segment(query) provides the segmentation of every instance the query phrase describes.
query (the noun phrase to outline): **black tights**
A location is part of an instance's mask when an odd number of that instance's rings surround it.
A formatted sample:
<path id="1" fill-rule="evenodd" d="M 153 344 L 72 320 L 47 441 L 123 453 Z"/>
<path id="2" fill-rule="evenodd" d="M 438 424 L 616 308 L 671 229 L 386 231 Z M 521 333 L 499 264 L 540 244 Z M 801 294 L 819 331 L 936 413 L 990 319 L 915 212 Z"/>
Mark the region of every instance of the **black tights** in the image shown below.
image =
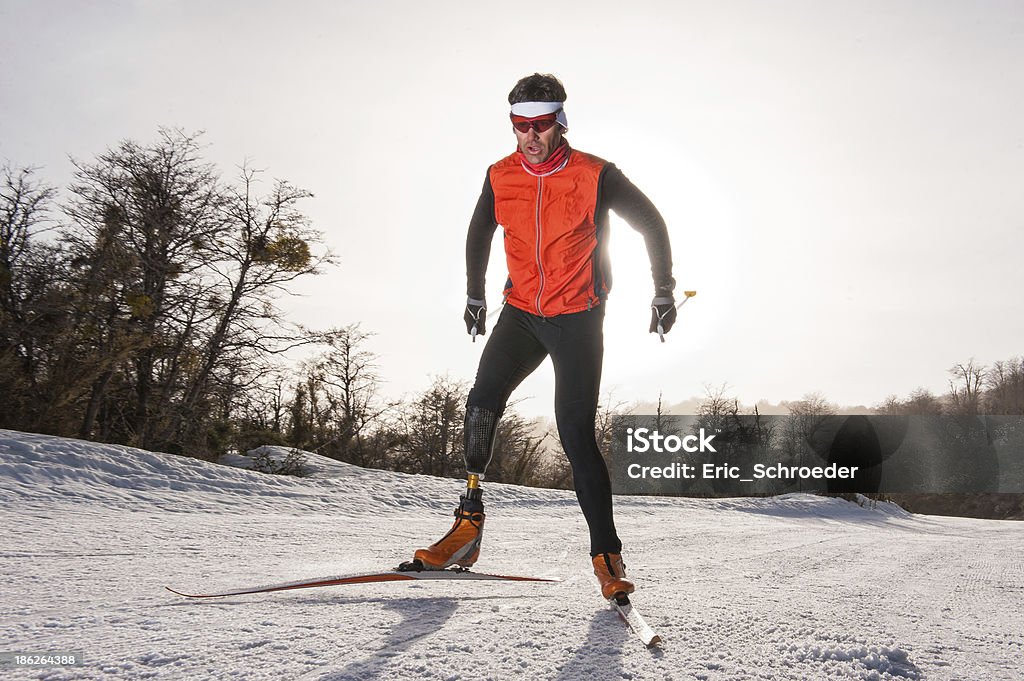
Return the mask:
<path id="1" fill-rule="evenodd" d="M 603 330 L 604 304 L 587 311 L 545 318 L 530 314 L 506 304 L 482 353 L 474 386 L 469 394 L 467 405 L 467 433 L 472 431 L 472 421 L 485 409 L 500 417 L 515 388 L 550 355 L 555 373 L 555 415 L 559 436 L 572 468 L 575 491 L 590 531 L 591 555 L 608 552 L 619 553 L 622 547 L 614 526 L 609 475 L 595 438 L 595 419 L 598 406 L 603 354 Z M 490 457 L 490 443 L 481 438 L 472 443 L 467 439 L 467 468 L 470 473 L 483 474 Z"/>

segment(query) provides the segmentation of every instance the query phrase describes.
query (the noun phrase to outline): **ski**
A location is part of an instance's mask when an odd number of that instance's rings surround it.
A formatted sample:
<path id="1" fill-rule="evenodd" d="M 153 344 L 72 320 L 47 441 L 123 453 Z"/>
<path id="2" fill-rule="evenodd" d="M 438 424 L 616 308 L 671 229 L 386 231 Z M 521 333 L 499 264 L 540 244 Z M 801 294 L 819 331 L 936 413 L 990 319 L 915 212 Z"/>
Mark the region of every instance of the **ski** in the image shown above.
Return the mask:
<path id="1" fill-rule="evenodd" d="M 650 627 L 637 610 L 633 606 L 626 594 L 621 594 L 608 600 L 609 604 L 615 609 L 631 631 L 649 648 L 661 642 L 660 636 Z"/>
<path id="2" fill-rule="evenodd" d="M 397 569 L 389 572 L 341 575 L 250 587 L 211 593 L 188 593 L 164 586 L 168 591 L 187 598 L 213 598 L 310 588 L 371 583 L 428 580 L 462 580 L 536 582 L 548 583 L 561 581 L 556 578 L 504 575 L 476 572 L 465 569 L 421 570 L 407 569 L 401 570 Z"/>

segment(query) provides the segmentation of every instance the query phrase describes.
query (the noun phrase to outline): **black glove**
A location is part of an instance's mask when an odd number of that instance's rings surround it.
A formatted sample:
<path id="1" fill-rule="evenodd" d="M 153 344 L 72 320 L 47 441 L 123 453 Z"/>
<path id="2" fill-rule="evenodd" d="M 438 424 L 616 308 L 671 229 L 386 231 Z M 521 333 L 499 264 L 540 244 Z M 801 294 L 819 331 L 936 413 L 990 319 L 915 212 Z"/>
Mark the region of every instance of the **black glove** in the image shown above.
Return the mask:
<path id="1" fill-rule="evenodd" d="M 473 338 L 474 343 L 476 335 L 486 335 L 486 302 L 483 300 L 477 300 L 470 298 L 467 301 L 466 310 L 464 314 L 464 320 L 466 324 L 467 331 Z"/>
<path id="2" fill-rule="evenodd" d="M 649 332 L 652 333 L 658 332 L 661 337 L 662 342 L 664 342 L 663 335 L 669 332 L 676 320 L 677 312 L 675 301 L 673 295 L 655 297 L 652 301 L 652 317 Z"/>

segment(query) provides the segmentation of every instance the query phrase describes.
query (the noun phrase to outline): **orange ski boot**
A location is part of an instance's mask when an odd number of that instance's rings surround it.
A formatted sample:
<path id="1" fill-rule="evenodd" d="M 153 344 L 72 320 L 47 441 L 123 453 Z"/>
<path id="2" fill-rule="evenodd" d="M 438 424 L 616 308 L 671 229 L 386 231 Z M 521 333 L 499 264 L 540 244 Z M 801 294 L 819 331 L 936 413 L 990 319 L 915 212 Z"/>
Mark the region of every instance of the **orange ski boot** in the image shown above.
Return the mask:
<path id="1" fill-rule="evenodd" d="M 452 527 L 443 537 L 428 548 L 416 550 L 413 561 L 420 563 L 426 570 L 440 570 L 456 564 L 466 569 L 474 564 L 479 557 L 485 517 L 482 501 L 478 498 L 469 498 L 461 496 L 459 505 L 454 514 L 456 519 Z"/>
<path id="2" fill-rule="evenodd" d="M 595 575 L 600 582 L 603 598 L 611 599 L 619 594 L 627 595 L 635 591 L 635 584 L 626 578 L 625 567 L 621 555 L 617 553 L 602 553 L 592 558 Z"/>

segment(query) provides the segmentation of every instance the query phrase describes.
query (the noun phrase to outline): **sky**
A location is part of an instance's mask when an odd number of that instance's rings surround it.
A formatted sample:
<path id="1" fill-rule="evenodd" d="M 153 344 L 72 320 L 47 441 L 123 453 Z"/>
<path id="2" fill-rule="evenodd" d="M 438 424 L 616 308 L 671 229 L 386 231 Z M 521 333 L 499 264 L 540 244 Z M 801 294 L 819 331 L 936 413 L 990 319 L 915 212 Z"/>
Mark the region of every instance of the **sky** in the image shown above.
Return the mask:
<path id="1" fill-rule="evenodd" d="M 38 1 L 0 0 L 0 162 L 35 167 L 49 183 L 66 187 L 74 159 L 89 160 L 123 139 L 154 142 L 160 125 L 204 132 L 205 157 L 231 177 L 243 162 L 265 170 L 266 187 L 277 177 L 314 192 L 304 209 L 338 258 L 338 266 L 296 288 L 303 295 L 281 302 L 293 320 L 321 328 L 358 323 L 370 333 L 387 395 L 421 392 L 438 374 L 471 381 L 484 343 L 471 343 L 463 325 L 465 232 L 488 165 L 514 150 L 506 95 L 518 78 L 536 71 L 555 73 L 565 84 L 572 146 L 612 161 L 655 202 L 669 224 L 678 290 L 697 290 L 664 344 L 647 332 L 652 285 L 643 240 L 622 221 L 612 221 L 614 283 L 606 317 L 603 389 L 619 401 L 682 401 L 723 383 L 743 402 L 793 400 L 816 390 L 840 405 L 871 405 L 920 387 L 945 392 L 948 368 L 972 357 L 984 364 L 1024 354 L 1024 267 L 1024 5 L 1017 2 L 868 1 L 562 2 L 548 6 L 480 2 Z M 515 394 L 525 415 L 549 414 L 554 392 L 547 362 Z M 506 273 L 497 232 L 488 275 L 488 301 L 497 306 Z"/>

